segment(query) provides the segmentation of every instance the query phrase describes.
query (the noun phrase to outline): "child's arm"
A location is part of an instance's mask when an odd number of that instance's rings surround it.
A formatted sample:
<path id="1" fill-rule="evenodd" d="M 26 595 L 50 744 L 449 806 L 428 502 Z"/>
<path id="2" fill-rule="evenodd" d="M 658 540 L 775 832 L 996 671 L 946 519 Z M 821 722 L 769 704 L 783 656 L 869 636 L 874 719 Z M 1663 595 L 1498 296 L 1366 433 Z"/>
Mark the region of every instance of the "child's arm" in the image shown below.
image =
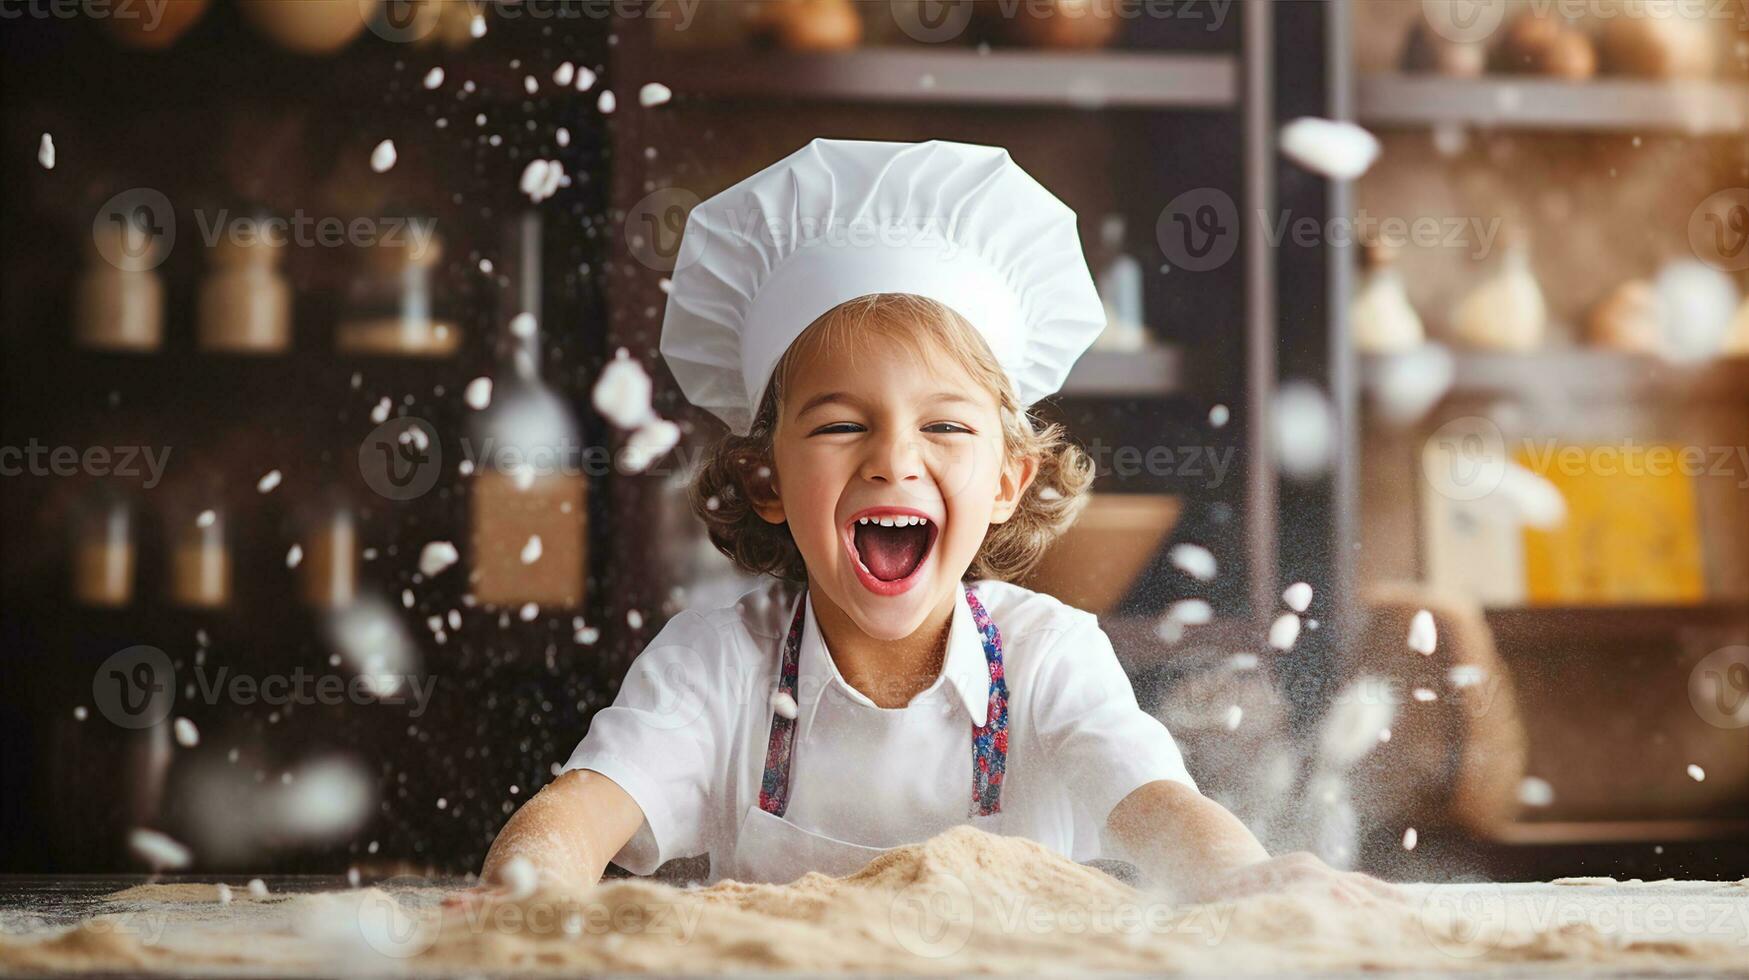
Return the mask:
<path id="1" fill-rule="evenodd" d="M 1113 809 L 1108 820 L 1108 830 L 1147 877 L 1192 901 L 1200 902 L 1239 898 L 1261 892 L 1285 890 L 1313 890 L 1345 902 L 1362 903 L 1379 898 L 1401 897 L 1395 888 L 1363 874 L 1337 871 L 1307 852 L 1272 858 L 1257 839 L 1231 812 L 1182 783 L 1162 780 L 1141 785 Z"/>
<path id="2" fill-rule="evenodd" d="M 573 770 L 560 775 L 524 804 L 501 830 L 485 859 L 480 878 L 488 885 L 499 885 L 503 866 L 516 856 L 526 858 L 545 879 L 572 890 L 587 888 L 598 882 L 607 865 L 643 824 L 644 813 L 630 795 L 611 779 L 590 770 Z"/>

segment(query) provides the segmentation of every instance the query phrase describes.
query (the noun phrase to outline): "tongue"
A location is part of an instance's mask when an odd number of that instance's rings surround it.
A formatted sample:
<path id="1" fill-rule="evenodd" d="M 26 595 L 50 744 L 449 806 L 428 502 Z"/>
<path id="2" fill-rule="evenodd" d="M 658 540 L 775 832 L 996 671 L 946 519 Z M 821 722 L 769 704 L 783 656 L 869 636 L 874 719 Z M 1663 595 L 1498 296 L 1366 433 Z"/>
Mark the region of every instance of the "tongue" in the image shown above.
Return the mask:
<path id="1" fill-rule="evenodd" d="M 855 543 L 862 562 L 876 578 L 886 582 L 900 580 L 912 573 L 923 558 L 927 546 L 928 530 L 925 526 L 890 527 L 858 524 L 855 531 Z"/>

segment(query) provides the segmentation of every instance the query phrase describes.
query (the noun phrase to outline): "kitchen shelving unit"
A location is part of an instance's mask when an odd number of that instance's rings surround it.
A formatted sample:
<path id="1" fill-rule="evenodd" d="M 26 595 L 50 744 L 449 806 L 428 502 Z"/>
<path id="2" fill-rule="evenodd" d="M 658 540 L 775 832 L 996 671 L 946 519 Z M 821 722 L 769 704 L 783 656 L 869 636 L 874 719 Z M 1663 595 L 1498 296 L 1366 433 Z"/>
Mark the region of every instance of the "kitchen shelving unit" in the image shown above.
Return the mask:
<path id="1" fill-rule="evenodd" d="M 1604 793 L 1586 781 L 1579 817 L 1533 810 L 1494 831 L 1403 855 L 1395 839 L 1374 841 L 1372 851 L 1424 873 L 1443 859 L 1460 855 L 1500 874 L 1538 876 L 1577 866 L 1617 875 L 1714 874 L 1749 862 L 1749 823 L 1730 815 L 1730 784 L 1689 782 L 1668 752 L 1686 739 L 1725 747 L 1732 733 L 1707 729 L 1687 705 L 1688 646 L 1749 642 L 1749 595 L 1711 595 L 1692 605 L 1576 605 L 1487 608 L 1484 613 L 1502 657 L 1518 677 L 1520 707 L 1530 733 L 1532 773 L 1559 783 L 1602 765 L 1626 780 L 1654 757 L 1667 787 L 1659 804 L 1648 804 L 1644 782 L 1620 791 L 1625 805 L 1646 811 L 1612 818 L 1599 803 Z M 1739 184 L 1711 151 L 1740 145 L 1749 128 L 1749 82 L 1738 78 L 1670 82 L 1603 76 L 1580 82 L 1515 75 L 1463 79 L 1388 71 L 1357 78 L 1355 111 L 1360 123 L 1388 137 L 1445 139 L 1455 157 L 1466 133 L 1499 138 L 1515 148 L 1543 140 L 1566 140 L 1568 146 L 1667 144 L 1681 148 L 1697 166 L 1717 167 L 1725 186 Z M 1743 418 L 1749 432 L 1749 358 L 1728 358 L 1692 365 L 1553 341 L 1529 355 L 1456 351 L 1451 391 L 1423 423 L 1406 432 L 1366 419 L 1362 447 L 1407 454 L 1419 450 L 1421 437 L 1452 417 L 1490 413 L 1497 404 L 1517 405 L 1531 429 L 1545 416 L 1644 417 L 1654 430 L 1686 412 Z M 1707 532 L 1707 547 L 1749 551 L 1741 529 Z M 1592 726 L 1610 760 L 1586 756 L 1582 733 Z M 1400 474 L 1406 486 L 1419 483 L 1419 461 L 1405 455 Z M 1364 181 L 1388 178 L 1394 163 L 1389 149 Z M 1364 358 L 1362 384 L 1380 377 L 1377 358 Z M 1551 334 L 1576 339 L 1578 330 L 1552 323 Z M 1628 733 L 1642 737 L 1650 748 L 1634 753 Z M 1526 171 L 1524 182 L 1551 180 L 1546 173 Z M 1437 328 L 1444 311 L 1422 311 Z"/>

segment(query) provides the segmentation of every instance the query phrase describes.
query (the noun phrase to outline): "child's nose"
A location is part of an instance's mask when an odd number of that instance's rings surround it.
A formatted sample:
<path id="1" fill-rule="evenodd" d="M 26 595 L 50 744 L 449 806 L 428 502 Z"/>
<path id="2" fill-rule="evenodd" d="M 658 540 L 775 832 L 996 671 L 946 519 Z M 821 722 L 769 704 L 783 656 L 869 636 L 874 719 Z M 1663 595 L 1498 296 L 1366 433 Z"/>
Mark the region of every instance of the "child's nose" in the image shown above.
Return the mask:
<path id="1" fill-rule="evenodd" d="M 924 472 L 916 441 L 907 434 L 898 433 L 871 440 L 868 453 L 861 466 L 861 475 L 863 479 L 875 482 L 902 483 L 919 480 Z"/>

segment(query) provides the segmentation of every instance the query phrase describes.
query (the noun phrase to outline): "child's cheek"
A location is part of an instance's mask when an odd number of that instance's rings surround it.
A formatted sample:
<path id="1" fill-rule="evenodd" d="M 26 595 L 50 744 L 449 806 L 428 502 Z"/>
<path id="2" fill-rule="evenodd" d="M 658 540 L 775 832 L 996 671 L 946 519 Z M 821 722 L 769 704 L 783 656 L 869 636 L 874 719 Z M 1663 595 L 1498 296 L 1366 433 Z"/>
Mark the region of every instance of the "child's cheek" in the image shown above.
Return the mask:
<path id="1" fill-rule="evenodd" d="M 995 451 L 984 439 L 966 441 L 958 446 L 944 446 L 938 450 L 932 470 L 939 491 L 944 501 L 956 502 L 963 507 L 969 501 L 986 496 L 986 486 L 996 469 Z"/>

